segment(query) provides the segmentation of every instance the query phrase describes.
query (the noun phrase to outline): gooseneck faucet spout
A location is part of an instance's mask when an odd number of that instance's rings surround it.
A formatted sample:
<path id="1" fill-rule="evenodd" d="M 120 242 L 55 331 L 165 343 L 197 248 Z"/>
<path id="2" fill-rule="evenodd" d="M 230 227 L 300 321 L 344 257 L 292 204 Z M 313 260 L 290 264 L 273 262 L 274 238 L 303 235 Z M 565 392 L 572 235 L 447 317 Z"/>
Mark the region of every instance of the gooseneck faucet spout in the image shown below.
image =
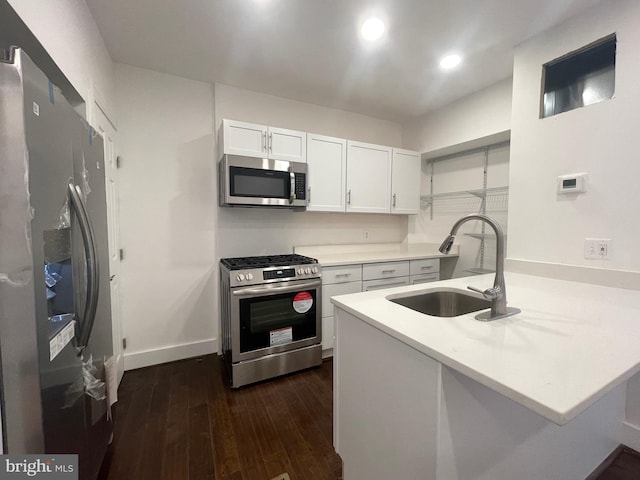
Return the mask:
<path id="1" fill-rule="evenodd" d="M 471 214 L 459 219 L 452 227 L 450 233 L 445 239 L 439 248 L 440 252 L 445 254 L 449 252 L 452 246 L 459 227 L 463 224 L 471 220 L 479 220 L 488 224 L 494 231 L 496 235 L 496 266 L 494 286 L 483 291 L 473 287 L 467 287 L 471 290 L 482 294 L 486 299 L 491 300 L 491 309 L 490 313 L 484 312 L 476 316 L 477 319 L 486 321 L 513 315 L 520 312 L 519 309 L 507 307 L 506 290 L 504 276 L 504 234 L 499 224 L 493 219 L 487 216 L 479 214 Z"/>

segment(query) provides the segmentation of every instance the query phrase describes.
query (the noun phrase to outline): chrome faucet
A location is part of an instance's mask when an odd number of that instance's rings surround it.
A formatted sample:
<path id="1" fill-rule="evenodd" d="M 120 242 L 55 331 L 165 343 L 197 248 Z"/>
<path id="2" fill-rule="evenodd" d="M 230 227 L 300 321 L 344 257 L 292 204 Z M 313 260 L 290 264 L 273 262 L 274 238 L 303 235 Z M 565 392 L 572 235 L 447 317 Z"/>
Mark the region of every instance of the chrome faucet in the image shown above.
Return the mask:
<path id="1" fill-rule="evenodd" d="M 496 269 L 494 282 L 494 286 L 483 291 L 474 287 L 466 287 L 469 289 L 483 295 L 487 300 L 491 300 L 491 308 L 490 312 L 483 312 L 477 315 L 476 319 L 486 321 L 507 317 L 521 312 L 518 308 L 507 307 L 506 290 L 504 276 L 504 234 L 499 224 L 494 220 L 487 216 L 479 214 L 470 214 L 459 219 L 452 227 L 450 233 L 442 243 L 438 250 L 442 253 L 448 253 L 452 246 L 457 232 L 460 226 L 470 220 L 479 220 L 488 224 L 495 231 L 497 248 L 496 255 Z"/>

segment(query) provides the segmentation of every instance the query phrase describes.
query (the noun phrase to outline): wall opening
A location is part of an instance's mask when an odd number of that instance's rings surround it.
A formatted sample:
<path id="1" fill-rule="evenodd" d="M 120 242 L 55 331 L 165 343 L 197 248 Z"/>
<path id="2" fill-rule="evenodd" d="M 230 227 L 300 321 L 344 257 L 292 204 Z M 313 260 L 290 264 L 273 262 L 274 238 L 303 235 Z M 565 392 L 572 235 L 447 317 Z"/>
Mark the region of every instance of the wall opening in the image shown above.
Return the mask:
<path id="1" fill-rule="evenodd" d="M 541 119 L 613 98 L 615 91 L 615 61 L 617 40 L 614 34 L 543 65 L 542 86 Z"/>

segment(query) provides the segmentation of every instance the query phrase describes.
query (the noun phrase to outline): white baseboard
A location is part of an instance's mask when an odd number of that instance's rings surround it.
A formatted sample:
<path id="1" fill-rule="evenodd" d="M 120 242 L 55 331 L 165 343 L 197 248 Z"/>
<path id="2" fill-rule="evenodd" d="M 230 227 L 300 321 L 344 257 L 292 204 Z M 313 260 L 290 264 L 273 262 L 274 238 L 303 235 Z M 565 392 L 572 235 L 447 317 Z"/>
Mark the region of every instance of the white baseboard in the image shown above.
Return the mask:
<path id="1" fill-rule="evenodd" d="M 217 337 L 212 339 L 149 350 L 137 352 L 125 353 L 124 358 L 124 370 L 130 370 L 159 364 L 208 354 L 217 353 L 218 344 Z"/>
<path id="2" fill-rule="evenodd" d="M 637 451 L 640 451 L 640 426 L 635 425 L 627 422 L 623 422 L 623 436 L 622 443 L 631 448 Z"/>

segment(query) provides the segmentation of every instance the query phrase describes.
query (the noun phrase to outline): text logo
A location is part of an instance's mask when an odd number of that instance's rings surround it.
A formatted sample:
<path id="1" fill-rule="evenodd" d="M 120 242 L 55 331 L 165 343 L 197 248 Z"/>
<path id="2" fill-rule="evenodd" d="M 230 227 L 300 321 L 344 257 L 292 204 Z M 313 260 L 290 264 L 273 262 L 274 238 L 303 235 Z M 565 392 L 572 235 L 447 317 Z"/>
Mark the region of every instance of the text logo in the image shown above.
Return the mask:
<path id="1" fill-rule="evenodd" d="M 57 480 L 78 480 L 78 455 L 72 454 L 59 455 L 0 455 L 0 480 L 40 479 Z"/>

